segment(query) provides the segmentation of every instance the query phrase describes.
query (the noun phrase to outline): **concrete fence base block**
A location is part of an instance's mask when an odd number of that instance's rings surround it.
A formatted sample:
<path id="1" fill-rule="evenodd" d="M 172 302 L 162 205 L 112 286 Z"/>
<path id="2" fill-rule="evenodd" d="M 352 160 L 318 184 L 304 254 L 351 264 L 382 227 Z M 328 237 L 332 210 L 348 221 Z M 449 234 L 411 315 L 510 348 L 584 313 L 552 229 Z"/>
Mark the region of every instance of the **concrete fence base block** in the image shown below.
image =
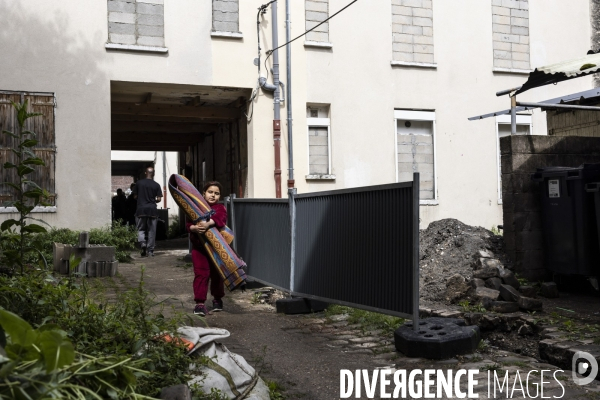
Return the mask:
<path id="1" fill-rule="evenodd" d="M 453 319 L 439 318 L 429 318 L 420 321 L 418 332 L 413 329 L 412 323 L 408 323 L 400 327 L 394 332 L 395 346 L 398 351 L 409 357 L 420 357 L 430 359 L 444 359 L 451 358 L 457 355 L 473 353 L 477 348 L 480 338 L 479 326 L 464 326 L 464 321 L 459 322 Z"/>

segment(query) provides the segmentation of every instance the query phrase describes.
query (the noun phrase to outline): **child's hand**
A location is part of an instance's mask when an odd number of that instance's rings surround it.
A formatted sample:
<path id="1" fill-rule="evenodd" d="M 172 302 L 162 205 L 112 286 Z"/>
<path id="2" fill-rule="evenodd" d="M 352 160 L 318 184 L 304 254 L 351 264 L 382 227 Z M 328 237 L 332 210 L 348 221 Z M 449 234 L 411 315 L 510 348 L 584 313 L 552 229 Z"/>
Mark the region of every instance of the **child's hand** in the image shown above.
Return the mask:
<path id="1" fill-rule="evenodd" d="M 200 234 L 204 234 L 209 228 L 210 227 L 209 222 L 205 221 L 199 221 L 196 226 Z"/>

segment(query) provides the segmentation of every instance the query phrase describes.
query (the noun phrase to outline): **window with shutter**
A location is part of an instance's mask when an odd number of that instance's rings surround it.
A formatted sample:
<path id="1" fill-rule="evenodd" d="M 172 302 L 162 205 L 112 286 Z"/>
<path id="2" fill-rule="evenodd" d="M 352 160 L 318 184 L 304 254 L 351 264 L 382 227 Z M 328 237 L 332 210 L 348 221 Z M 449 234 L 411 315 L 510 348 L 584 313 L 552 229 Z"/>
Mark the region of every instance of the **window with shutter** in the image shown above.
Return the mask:
<path id="1" fill-rule="evenodd" d="M 36 166 L 34 172 L 27 177 L 36 183 L 42 188 L 47 190 L 51 195 L 47 202 L 54 206 L 56 205 L 55 181 L 55 160 L 56 156 L 55 135 L 55 96 L 51 93 L 35 93 L 0 91 L 0 131 L 17 132 L 18 126 L 16 112 L 11 102 L 20 103 L 28 100 L 28 112 L 43 114 L 27 120 L 25 128 L 36 134 L 37 145 L 32 148 L 35 154 L 45 162 L 46 166 Z M 17 163 L 17 156 L 10 150 L 17 145 L 17 139 L 3 133 L 0 137 L 0 161 Z M 18 178 L 16 170 L 0 168 L 0 182 L 17 182 Z M 8 186 L 0 185 L 0 204 L 6 201 L 16 200 L 14 190 Z M 0 209 L 4 212 L 13 212 L 10 208 Z"/>

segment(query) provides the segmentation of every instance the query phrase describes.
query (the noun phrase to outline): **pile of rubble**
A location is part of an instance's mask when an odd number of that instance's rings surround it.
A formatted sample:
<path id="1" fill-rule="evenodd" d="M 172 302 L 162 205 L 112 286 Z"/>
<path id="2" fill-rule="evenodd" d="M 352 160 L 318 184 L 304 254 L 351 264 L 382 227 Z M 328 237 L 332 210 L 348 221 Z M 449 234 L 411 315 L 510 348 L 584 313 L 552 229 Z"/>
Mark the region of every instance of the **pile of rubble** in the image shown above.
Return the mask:
<path id="1" fill-rule="evenodd" d="M 421 231 L 420 250 L 421 254 L 420 271 L 421 303 L 425 305 L 442 304 L 456 304 L 466 300 L 471 304 L 480 304 L 489 310 L 501 313 L 515 312 L 519 310 L 532 311 L 542 311 L 542 301 L 536 298 L 539 289 L 541 295 L 550 298 L 559 296 L 555 283 L 545 283 L 539 288 L 520 284 L 505 256 L 502 237 L 484 228 L 469 226 L 455 219 L 445 219 L 431 223 L 427 229 Z"/>

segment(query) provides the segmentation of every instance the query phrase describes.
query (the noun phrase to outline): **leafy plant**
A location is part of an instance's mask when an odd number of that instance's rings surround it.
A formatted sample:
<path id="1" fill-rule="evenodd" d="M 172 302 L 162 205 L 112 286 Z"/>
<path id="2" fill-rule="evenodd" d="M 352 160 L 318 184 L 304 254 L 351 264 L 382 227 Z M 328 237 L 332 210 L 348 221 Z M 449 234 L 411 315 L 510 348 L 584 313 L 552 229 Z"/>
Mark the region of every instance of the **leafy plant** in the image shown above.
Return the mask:
<path id="1" fill-rule="evenodd" d="M 178 220 L 173 220 L 169 225 L 168 229 L 168 233 L 167 235 L 168 239 L 173 239 L 178 238 L 181 234 L 181 232 Z"/>
<path id="2" fill-rule="evenodd" d="M 281 392 L 284 390 L 278 383 L 274 381 L 266 380 L 265 382 L 269 390 L 269 395 L 271 400 L 285 400 L 285 398 Z"/>
<path id="3" fill-rule="evenodd" d="M 252 296 L 251 303 L 254 304 L 259 304 L 260 302 L 261 297 L 261 293 L 259 292 L 255 292 Z"/>
<path id="4" fill-rule="evenodd" d="M 464 312 L 473 312 L 484 313 L 487 311 L 484 306 L 480 303 L 473 305 L 470 304 L 470 301 L 466 300 L 465 300 L 459 302 L 459 306 L 462 307 Z"/>
<path id="5" fill-rule="evenodd" d="M 347 322 L 351 324 L 360 324 L 363 331 L 370 330 L 376 330 L 381 329 L 385 335 L 392 335 L 395 330 L 405 322 L 405 319 L 382 314 L 339 305 L 330 305 L 325 311 L 326 318 L 330 319 L 334 315 L 348 314 Z"/>
<path id="6" fill-rule="evenodd" d="M 26 120 L 42 114 L 27 112 L 28 100 L 21 104 L 11 103 L 17 113 L 18 128 L 16 132 L 2 131 L 2 133 L 16 139 L 16 147 L 11 149 L 18 159 L 17 165 L 8 161 L 3 164 L 3 169 L 16 169 L 18 182 L 2 182 L 2 184 L 11 187 L 16 193 L 16 200 L 8 201 L 3 204 L 7 207 L 16 207 L 20 219 L 8 219 L 0 225 L 1 239 L 5 243 L 2 247 L 2 258 L 0 262 L 9 267 L 20 267 L 20 273 L 24 272 L 26 254 L 30 252 L 36 252 L 42 256 L 43 263 L 47 268 L 47 262 L 37 247 L 26 246 L 30 236 L 35 233 L 46 232 L 46 228 L 38 224 L 30 223 L 31 220 L 44 222 L 29 216 L 32 210 L 39 205 L 49 205 L 45 201 L 49 196 L 48 192 L 40 187 L 26 176 L 35 171 L 35 166 L 45 166 L 44 161 L 35 155 L 32 149 L 38 142 L 35 133 L 25 129 Z"/>

